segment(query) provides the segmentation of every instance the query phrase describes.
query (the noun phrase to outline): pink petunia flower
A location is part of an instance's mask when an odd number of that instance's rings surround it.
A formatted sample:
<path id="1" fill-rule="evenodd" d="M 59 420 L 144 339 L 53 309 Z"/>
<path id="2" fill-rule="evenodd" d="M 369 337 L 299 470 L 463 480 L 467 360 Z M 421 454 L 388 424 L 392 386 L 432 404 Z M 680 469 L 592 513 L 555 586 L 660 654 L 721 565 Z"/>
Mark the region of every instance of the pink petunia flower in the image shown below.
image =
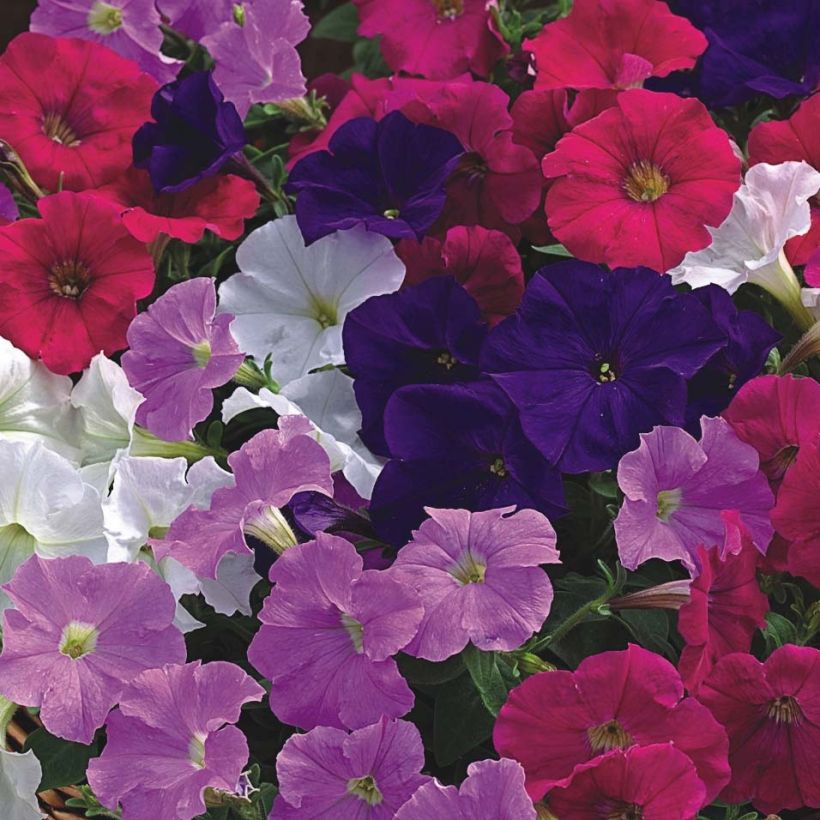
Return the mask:
<path id="1" fill-rule="evenodd" d="M 712 241 L 706 225 L 719 225 L 730 212 L 734 193 L 740 185 L 740 162 L 733 151 L 727 134 L 714 124 L 702 102 L 634 88 L 618 95 L 614 107 L 575 127 L 541 163 L 545 178 L 554 180 L 545 199 L 548 224 L 554 234 L 575 256 L 588 261 L 605 263 L 611 267 L 645 265 L 663 273 L 678 264 L 687 252 L 702 249 Z"/>
<path id="2" fill-rule="evenodd" d="M 16 703 L 40 707 L 40 717 L 49 732 L 69 740 L 89 744 L 128 683 L 142 671 L 186 659 L 183 635 L 172 625 L 176 603 L 169 587 L 145 563 L 95 565 L 82 555 L 46 560 L 33 556 L 20 566 L 11 582 L 3 587 L 17 608 L 4 611 L 3 650 L 0 659 L 0 693 Z"/>
<path id="3" fill-rule="evenodd" d="M 400 550 L 390 574 L 404 585 L 415 589 L 421 597 L 425 613 L 417 632 L 405 649 L 408 654 L 434 661 L 441 661 L 458 653 L 470 642 L 480 649 L 488 651 L 516 649 L 542 626 L 549 612 L 552 599 L 552 588 L 548 577 L 539 565 L 560 562 L 554 529 L 542 514 L 534 510 L 515 511 L 515 506 L 479 512 L 425 508 L 429 518 L 413 534 L 412 540 Z"/>
<path id="4" fill-rule="evenodd" d="M 570 15 L 546 25 L 534 39 L 525 42 L 524 47 L 535 55 L 535 89 L 627 89 L 641 86 L 644 80 L 652 76 L 663 77 L 676 70 L 693 68 L 698 57 L 707 47 L 707 38 L 685 18 L 672 14 L 667 4 L 656 0 L 575 0 Z"/>
<path id="5" fill-rule="evenodd" d="M 685 698 L 680 676 L 672 665 L 660 656 L 631 644 L 627 650 L 606 652 L 586 658 L 574 672 L 552 671 L 534 675 L 512 690 L 495 723 L 493 742 L 500 755 L 518 760 L 525 768 L 528 794 L 536 801 L 555 785 L 565 786 L 578 766 L 614 750 L 670 741 L 691 760 L 706 788 L 706 803 L 713 799 L 729 780 L 730 773 L 726 758 L 728 745 L 725 733 L 704 707 L 692 698 Z"/>
<path id="6" fill-rule="evenodd" d="M 247 741 L 240 729 L 229 725 L 238 721 L 243 703 L 262 700 L 265 691 L 239 667 L 227 662 L 213 662 L 203 665 L 197 661 L 183 665 L 169 665 L 145 672 L 135 678 L 122 696 L 118 710 L 112 712 L 107 721 L 107 742 L 101 756 L 91 761 L 87 774 L 89 783 L 103 805 L 113 809 L 120 803 L 126 820 L 157 820 L 161 818 L 188 820 L 205 812 L 204 791 L 208 787 L 231 792 L 235 790 L 248 759 Z"/>
<path id="7" fill-rule="evenodd" d="M 495 3 L 487 0 L 379 0 L 354 0 L 360 16 L 359 34 L 365 37 L 382 35 L 381 48 L 386 63 L 395 72 L 401 71 L 434 79 L 450 79 L 469 71 L 486 78 L 497 61 L 511 50 L 496 28 L 491 11 Z"/>
<path id="8" fill-rule="evenodd" d="M 653 557 L 668 561 L 680 560 L 694 577 L 700 572 L 699 547 L 716 548 L 721 557 L 740 545 L 731 520 L 723 513 L 736 510 L 759 552 L 765 554 L 773 534 L 769 511 L 773 505 L 773 497 L 765 476 L 760 472 L 758 455 L 753 448 L 739 439 L 725 419 L 702 417 L 701 422 L 703 433 L 699 442 L 681 428 L 660 426 L 641 436 L 640 447 L 622 457 L 618 466 L 617 480 L 626 497 L 614 523 L 620 559 L 626 568 L 633 569 Z"/>
<path id="9" fill-rule="evenodd" d="M 412 708 L 415 697 L 399 673 L 393 655 L 406 646 L 416 633 L 423 611 L 416 592 L 386 573 L 363 569 L 363 560 L 350 541 L 320 532 L 314 541 L 286 551 L 270 569 L 270 580 L 276 583 L 259 616 L 262 626 L 249 647 L 248 660 L 271 681 L 270 706 L 275 715 L 284 722 L 306 729 L 322 726 L 357 729 L 377 721 L 381 716 L 400 717 Z"/>
<path id="10" fill-rule="evenodd" d="M 721 794 L 721 799 L 729 803 L 751 802 L 762 813 L 777 813 L 784 809 L 820 808 L 820 780 L 817 767 L 817 751 L 820 746 L 820 649 L 787 645 L 776 649 L 763 664 L 752 655 L 736 653 L 721 659 L 701 687 L 698 697 L 725 728 L 729 738 L 729 760 L 732 770 L 731 781 Z"/>

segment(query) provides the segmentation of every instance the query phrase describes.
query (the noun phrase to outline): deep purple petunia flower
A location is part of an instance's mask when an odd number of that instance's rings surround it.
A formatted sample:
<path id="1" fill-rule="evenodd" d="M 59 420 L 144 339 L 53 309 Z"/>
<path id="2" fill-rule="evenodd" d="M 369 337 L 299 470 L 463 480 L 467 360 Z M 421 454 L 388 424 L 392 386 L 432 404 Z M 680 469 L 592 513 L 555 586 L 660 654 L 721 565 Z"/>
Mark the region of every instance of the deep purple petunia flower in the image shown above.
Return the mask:
<path id="1" fill-rule="evenodd" d="M 15 221 L 19 218 L 19 209 L 11 191 L 4 185 L 0 183 L 0 227 Z"/>
<path id="2" fill-rule="evenodd" d="M 237 722 L 243 703 L 262 700 L 265 691 L 237 665 L 219 661 L 202 665 L 198 661 L 182 665 L 170 665 L 144 672 L 133 680 L 121 699 L 119 710 L 112 712 L 107 721 L 107 743 L 101 756 L 91 761 L 88 771 L 88 781 L 101 803 L 110 808 L 122 805 L 124 818 L 128 820 L 156 820 L 160 818 L 188 820 L 206 811 L 203 794 L 207 787 L 234 792 L 248 759 L 247 741 L 239 728 L 225 725 Z"/>
<path id="3" fill-rule="evenodd" d="M 336 230 L 344 230 L 358 224 L 390 238 L 423 238 L 440 214 L 446 201 L 445 183 L 464 152 L 457 138 L 449 132 L 427 125 L 415 125 L 397 110 L 377 122 L 367 116 L 349 120 L 335 132 L 329 143 L 329 150 L 313 153 L 299 161 L 291 172 L 286 190 L 297 195 L 296 216 L 306 242 L 310 243 Z"/>
<path id="4" fill-rule="evenodd" d="M 699 433 L 699 420 L 701 416 L 716 416 L 724 410 L 742 385 L 760 373 L 772 348 L 782 337 L 763 318 L 753 311 L 738 310 L 727 291 L 715 284 L 695 289 L 692 293 L 710 312 L 714 321 L 727 336 L 727 346 L 716 353 L 688 383 L 688 403 L 686 413 L 687 429 L 694 434 Z"/>
<path id="5" fill-rule="evenodd" d="M 271 681 L 270 707 L 279 720 L 308 730 L 320 725 L 354 729 L 376 722 L 381 717 L 401 717 L 413 707 L 414 695 L 400 674 L 393 658 L 414 636 L 423 612 L 418 594 L 385 572 L 363 569 L 363 560 L 350 541 L 320 532 L 316 540 L 285 552 L 270 569 L 270 580 L 276 583 L 259 616 L 262 626 L 249 647 L 248 660 Z"/>
<path id="6" fill-rule="evenodd" d="M 17 608 L 4 611 L 3 650 L 0 660 L 0 693 L 16 703 L 40 707 L 40 716 L 47 730 L 68 740 L 89 743 L 130 680 L 145 670 L 186 659 L 183 636 L 173 624 L 176 603 L 169 586 L 144 563 L 94 565 L 83 556 L 44 560 L 35 555 L 21 565 L 11 582 L 3 587 Z"/>
<path id="7" fill-rule="evenodd" d="M 424 764 L 424 751 L 418 730 L 411 722 L 384 719 L 351 733 L 329 727 L 318 727 L 303 735 L 295 734 L 288 739 L 277 759 L 277 772 L 280 790 L 270 816 L 271 820 L 304 820 L 323 817 L 335 820 L 392 820 L 400 807 L 431 778 L 419 773 Z"/>
<path id="8" fill-rule="evenodd" d="M 362 439 L 372 452 L 382 455 L 390 455 L 383 433 L 383 415 L 388 399 L 399 387 L 410 384 L 447 384 L 474 380 L 479 377 L 478 358 L 487 330 L 473 297 L 451 277 L 438 277 L 394 293 L 372 297 L 348 315 L 343 328 L 343 340 L 345 360 L 353 376 L 357 403 L 362 412 Z"/>
<path id="9" fill-rule="evenodd" d="M 173 286 L 144 312 L 136 317 L 128 328 L 127 337 L 130 349 L 122 358 L 122 366 L 132 386 L 146 397 L 137 410 L 136 421 L 155 435 L 169 441 L 186 439 L 196 423 L 206 418 L 213 406 L 213 389 L 229 382 L 244 359 L 228 328 L 234 316 L 224 313 L 216 315 L 216 293 L 213 279 L 200 277 Z"/>
<path id="10" fill-rule="evenodd" d="M 546 459 L 568 474 L 612 468 L 620 456 L 638 445 L 638 435 L 658 424 L 682 425 L 686 403 L 686 382 L 727 342 L 724 334 L 693 295 L 676 293 L 668 279 L 646 268 L 620 269 L 608 273 L 589 263 L 573 261 L 542 268 L 530 282 L 518 311 L 491 332 L 481 354 L 481 365 L 505 391 L 521 413 L 522 428 Z"/>
<path id="11" fill-rule="evenodd" d="M 371 501 L 370 514 L 377 531 L 387 540 L 399 546 L 406 544 L 411 532 L 425 518 L 424 507 L 460 508 L 476 511 L 516 505 L 521 508 L 534 508 L 551 518 L 565 513 L 563 490 L 559 472 L 544 459 L 522 431 L 515 409 L 501 390 L 490 381 L 461 385 L 410 386 L 399 389 L 388 402 L 385 413 L 385 437 L 394 459 L 387 464 L 376 482 Z"/>
<path id="12" fill-rule="evenodd" d="M 138 129 L 133 139 L 134 165 L 149 171 L 152 183 L 157 192 L 177 192 L 189 187 L 205 177 L 215 175 L 229 159 L 243 148 L 247 142 L 242 122 L 233 104 L 225 101 L 210 72 L 200 71 L 163 86 L 155 95 L 152 102 L 151 113 L 155 121 L 146 123 Z"/>

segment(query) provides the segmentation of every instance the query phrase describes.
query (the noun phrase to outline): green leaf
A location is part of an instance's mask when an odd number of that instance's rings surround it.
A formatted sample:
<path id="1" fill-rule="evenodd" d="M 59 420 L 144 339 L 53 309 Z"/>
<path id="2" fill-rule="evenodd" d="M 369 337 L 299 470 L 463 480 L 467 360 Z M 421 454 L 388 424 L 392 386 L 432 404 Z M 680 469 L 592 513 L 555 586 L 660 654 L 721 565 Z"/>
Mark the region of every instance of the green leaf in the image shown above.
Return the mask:
<path id="1" fill-rule="evenodd" d="M 432 662 L 400 653 L 397 657 L 399 671 L 409 684 L 417 686 L 434 686 L 449 682 L 460 676 L 464 671 L 464 664 L 460 655 L 454 656 L 442 662 Z"/>
<path id="2" fill-rule="evenodd" d="M 776 649 L 786 644 L 790 644 L 797 643 L 798 637 L 795 625 L 789 620 L 775 612 L 770 612 L 766 614 L 766 627 L 762 630 L 764 638 L 766 642 L 767 653 L 771 653 Z"/>
<path id="3" fill-rule="evenodd" d="M 351 1 L 333 10 L 323 17 L 311 31 L 311 39 L 327 39 L 340 42 L 351 43 L 356 41 L 359 22 L 358 11 Z"/>
<path id="4" fill-rule="evenodd" d="M 619 496 L 619 490 L 615 476 L 613 471 L 590 473 L 588 484 L 591 490 L 598 495 L 610 500 L 617 500 Z"/>
<path id="5" fill-rule="evenodd" d="M 435 759 L 440 766 L 450 765 L 491 736 L 494 718 L 487 710 L 469 674 L 465 674 L 442 687 L 436 698 L 434 714 L 433 748 Z"/>
<path id="6" fill-rule="evenodd" d="M 562 244 L 550 244 L 552 245 L 538 246 L 532 246 L 532 249 L 537 252 L 557 256 L 568 258 L 574 258 L 573 254 L 568 251 Z"/>
<path id="7" fill-rule="evenodd" d="M 498 664 L 503 663 L 495 652 L 487 652 L 479 650 L 470 643 L 461 654 L 465 664 L 482 701 L 489 712 L 495 717 L 506 700 L 508 689 Z"/>
<path id="8" fill-rule="evenodd" d="M 32 750 L 41 763 L 43 774 L 38 791 L 52 789 L 84 782 L 87 766 L 91 758 L 98 753 L 97 742 L 87 745 L 67 741 L 53 736 L 41 727 L 29 735 L 23 751 Z"/>

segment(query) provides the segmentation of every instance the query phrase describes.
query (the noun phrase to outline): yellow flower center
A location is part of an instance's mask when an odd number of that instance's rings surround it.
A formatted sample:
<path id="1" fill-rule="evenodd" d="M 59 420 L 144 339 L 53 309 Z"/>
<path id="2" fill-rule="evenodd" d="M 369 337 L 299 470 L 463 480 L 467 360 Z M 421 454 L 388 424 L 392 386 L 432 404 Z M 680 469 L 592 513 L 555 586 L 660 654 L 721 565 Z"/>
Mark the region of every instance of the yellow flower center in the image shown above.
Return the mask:
<path id="1" fill-rule="evenodd" d="M 52 292 L 61 297 L 73 299 L 79 299 L 90 284 L 91 278 L 90 272 L 84 263 L 76 260 L 64 260 L 53 265 L 50 270 L 48 278 L 48 283 Z"/>
<path id="2" fill-rule="evenodd" d="M 669 190 L 670 180 L 657 165 L 648 161 L 642 160 L 631 164 L 624 182 L 624 187 L 628 196 L 636 202 L 654 202 Z"/>
<path id="3" fill-rule="evenodd" d="M 657 503 L 656 516 L 660 521 L 667 522 L 671 516 L 681 505 L 682 491 L 679 489 L 668 490 L 660 491 L 657 496 Z"/>
<path id="4" fill-rule="evenodd" d="M 434 6 L 439 20 L 452 20 L 462 15 L 464 11 L 464 0 L 432 0 Z"/>
<path id="5" fill-rule="evenodd" d="M 94 625 L 72 620 L 63 630 L 59 647 L 61 653 L 75 660 L 91 653 L 95 650 L 99 632 Z"/>
<path id="6" fill-rule="evenodd" d="M 803 713 L 796 699 L 791 696 L 785 695 L 777 698 L 770 702 L 767 714 L 768 717 L 778 723 L 792 724 L 800 721 L 803 717 Z"/>
<path id="7" fill-rule="evenodd" d="M 485 582 L 486 570 L 486 564 L 467 550 L 449 570 L 451 575 L 464 586 L 471 584 L 482 584 Z"/>
<path id="8" fill-rule="evenodd" d="M 616 720 L 612 720 L 605 723 L 587 730 L 588 737 L 592 751 L 597 752 L 607 752 L 613 749 L 621 749 L 629 747 L 634 743 L 633 739 L 625 729 Z"/>
<path id="9" fill-rule="evenodd" d="M 370 774 L 360 778 L 355 778 L 348 781 L 347 788 L 348 792 L 355 795 L 371 806 L 380 804 L 383 800 L 383 796 L 376 783 L 375 779 Z"/>
<path id="10" fill-rule="evenodd" d="M 193 358 L 197 368 L 202 369 L 206 367 L 211 357 L 211 347 L 208 340 L 204 340 L 191 348 Z"/>
<path id="11" fill-rule="evenodd" d="M 51 139 L 59 144 L 69 147 L 75 147 L 80 145 L 81 141 L 68 122 L 63 118 L 62 114 L 55 112 L 49 112 L 44 115 L 42 127 L 44 133 Z"/>
<path id="12" fill-rule="evenodd" d="M 193 736 L 189 743 L 189 760 L 194 768 L 201 769 L 205 769 L 205 745 L 206 735 L 200 733 Z"/>
<path id="13" fill-rule="evenodd" d="M 351 639 L 355 651 L 358 655 L 363 653 L 363 625 L 357 620 L 346 613 L 342 612 L 340 618 L 341 622 Z"/>
<path id="14" fill-rule="evenodd" d="M 92 6 L 88 14 L 87 21 L 89 28 L 95 33 L 106 36 L 113 33 L 122 27 L 123 23 L 123 14 L 121 9 L 100 0 L 98 0 Z"/>

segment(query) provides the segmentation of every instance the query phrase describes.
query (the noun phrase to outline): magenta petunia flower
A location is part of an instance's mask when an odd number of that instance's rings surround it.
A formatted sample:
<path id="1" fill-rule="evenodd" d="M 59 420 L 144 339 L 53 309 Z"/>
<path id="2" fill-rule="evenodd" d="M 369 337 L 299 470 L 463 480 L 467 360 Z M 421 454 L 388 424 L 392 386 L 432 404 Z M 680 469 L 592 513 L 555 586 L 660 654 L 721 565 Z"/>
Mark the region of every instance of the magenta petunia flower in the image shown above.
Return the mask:
<path id="1" fill-rule="evenodd" d="M 311 818 L 332 818 L 336 820 L 393 820 L 396 812 L 429 778 L 419 773 L 424 764 L 424 753 L 418 729 L 409 722 L 382 718 L 379 722 L 350 733 L 330 727 L 318 727 L 305 734 L 294 734 L 286 742 L 277 759 L 279 793 L 270 816 L 270 820 L 307 820 Z"/>
<path id="2" fill-rule="evenodd" d="M 740 441 L 724 419 L 703 417 L 701 423 L 703 434 L 699 442 L 679 427 L 660 426 L 641 436 L 640 447 L 622 457 L 618 467 L 618 483 L 626 497 L 615 522 L 615 532 L 620 558 L 625 567 L 632 569 L 653 557 L 669 561 L 680 560 L 694 577 L 700 570 L 698 551 L 699 546 L 716 547 L 722 557 L 729 549 L 724 511 L 737 511 L 758 550 L 764 555 L 774 533 L 769 514 L 773 504 L 773 497 L 765 476 L 760 472 L 758 455 L 754 448 Z"/>
<path id="3" fill-rule="evenodd" d="M 145 670 L 186 659 L 183 635 L 172 625 L 176 603 L 169 587 L 145 563 L 95 565 L 83 556 L 45 560 L 34 555 L 19 568 L 12 581 L 3 587 L 17 608 L 4 611 L 3 651 L 0 657 L 0 693 L 16 703 L 40 707 L 40 716 L 48 732 L 69 740 L 89 743 L 130 680 Z"/>
<path id="4" fill-rule="evenodd" d="M 442 786 L 438 781 L 432 780 L 421 786 L 395 816 L 395 820 L 433 820 L 440 817 L 450 820 L 536 820 L 535 808 L 524 787 L 524 771 L 518 762 L 508 759 L 486 760 L 471 763 L 467 769 L 468 775 L 458 790 L 452 786 Z"/>
<path id="5" fill-rule="evenodd" d="M 727 803 L 751 803 L 762 813 L 778 813 L 781 809 L 820 808 L 820 779 L 817 766 L 817 751 L 820 746 L 820 649 L 787 645 L 776 649 L 763 664 L 750 654 L 732 654 L 721 659 L 701 687 L 698 697 L 725 728 L 729 738 L 729 760 L 732 770 L 732 780 L 720 796 Z"/>
<path id="6" fill-rule="evenodd" d="M 121 698 L 119 710 L 112 712 L 107 721 L 107 743 L 101 756 L 91 761 L 87 774 L 89 783 L 102 804 L 112 809 L 121 803 L 125 820 L 189 820 L 205 811 L 203 793 L 207 787 L 234 792 L 248 759 L 247 740 L 238 728 L 226 725 L 238 721 L 243 703 L 262 700 L 265 690 L 237 666 L 226 662 L 214 662 L 202 665 L 198 661 L 182 665 L 169 665 L 143 673 L 134 679 Z"/>
<path id="7" fill-rule="evenodd" d="M 798 453 L 795 462 L 786 473 L 778 492 L 777 502 L 772 512 L 772 520 L 779 533 L 799 545 L 799 573 L 813 581 L 820 578 L 820 507 L 818 503 L 818 479 L 820 475 L 820 432 L 813 440 L 805 442 Z M 790 554 L 790 566 L 795 562 Z"/>
<path id="8" fill-rule="evenodd" d="M 416 635 L 405 650 L 408 654 L 439 662 L 458 653 L 470 642 L 485 651 L 516 649 L 542 626 L 549 612 L 553 595 L 549 578 L 540 565 L 560 562 L 554 530 L 545 516 L 529 508 L 515 513 L 515 506 L 481 512 L 426 508 L 429 517 L 413 535 L 412 540 L 400 550 L 391 572 L 396 579 L 419 592 L 424 609 L 424 615 Z"/>
<path id="9" fill-rule="evenodd" d="M 495 723 L 493 742 L 500 755 L 518 760 L 526 771 L 527 791 L 533 799 L 539 799 L 553 786 L 565 784 L 577 766 L 613 750 L 670 741 L 690 758 L 706 788 L 706 803 L 715 798 L 729 780 L 726 733 L 705 708 L 694 699 L 685 697 L 679 674 L 667 660 L 638 646 L 630 645 L 627 650 L 606 652 L 585 658 L 575 672 L 553 671 L 534 675 L 512 690 Z"/>
<path id="10" fill-rule="evenodd" d="M 372 723 L 382 717 L 401 717 L 413 707 L 414 697 L 392 657 L 414 637 L 423 611 L 416 593 L 384 572 L 363 569 L 363 560 L 351 543 L 338 537 L 318 532 L 317 540 L 286 551 L 270 569 L 270 580 L 276 583 L 260 614 L 262 626 L 249 647 L 248 658 L 259 671 L 271 680 L 270 705 L 275 715 L 284 722 L 309 730 L 319 725 L 356 729 Z"/>
<path id="11" fill-rule="evenodd" d="M 297 492 L 314 491 L 333 497 L 329 457 L 315 439 L 315 428 L 304 416 L 281 416 L 278 430 L 264 429 L 227 458 L 234 475 L 235 486 L 219 488 L 212 496 L 210 507 L 206 510 L 190 507 L 174 521 L 164 539 L 153 543 L 154 553 L 158 561 L 170 555 L 201 578 L 215 578 L 220 559 L 228 552 L 248 553 L 246 536 L 254 538 L 275 552 L 281 552 L 298 542 L 281 509 Z"/>
<path id="12" fill-rule="evenodd" d="M 136 422 L 158 437 L 171 442 L 188 438 L 194 425 L 207 417 L 213 406 L 213 389 L 229 382 L 245 358 L 228 329 L 234 317 L 227 313 L 216 314 L 216 291 L 213 279 L 201 277 L 176 284 L 131 322 L 127 334 L 130 349 L 122 358 L 122 365 L 131 385 L 146 398 L 137 409 Z"/>
<path id="13" fill-rule="evenodd" d="M 568 783 L 551 791 L 547 799 L 549 811 L 562 820 L 603 820 L 607 818 L 640 818 L 644 820 L 692 820 L 705 802 L 705 789 L 690 759 L 672 743 L 632 747 L 626 750 L 615 750 L 577 768 Z"/>

